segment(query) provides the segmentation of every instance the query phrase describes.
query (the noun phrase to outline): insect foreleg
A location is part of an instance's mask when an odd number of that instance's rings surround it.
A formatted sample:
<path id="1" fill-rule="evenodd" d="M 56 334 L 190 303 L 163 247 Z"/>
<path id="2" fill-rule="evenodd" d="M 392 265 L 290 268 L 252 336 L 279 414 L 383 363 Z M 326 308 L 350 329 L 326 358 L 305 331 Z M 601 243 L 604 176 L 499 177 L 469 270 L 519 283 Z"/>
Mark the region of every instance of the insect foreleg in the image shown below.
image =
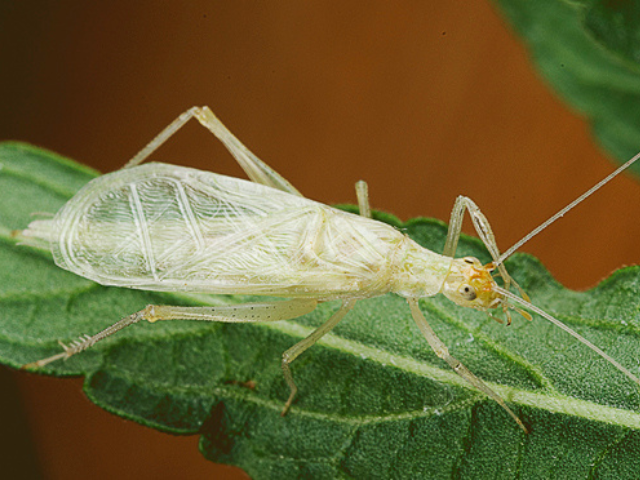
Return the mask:
<path id="1" fill-rule="evenodd" d="M 422 313 L 419 307 L 417 299 L 407 299 L 413 316 L 414 320 L 429 344 L 438 357 L 446 361 L 457 374 L 476 388 L 481 391 L 494 400 L 507 411 L 510 415 L 527 434 L 528 431 L 522 422 L 505 403 L 501 397 L 487 386 L 484 382 L 477 377 L 457 359 L 451 356 L 445 344 L 439 338 L 431 327 Z"/>
<path id="2" fill-rule="evenodd" d="M 488 220 L 475 203 L 469 198 L 464 196 L 460 196 L 456 198 L 450 219 L 446 242 L 443 252 L 444 256 L 454 257 L 457 247 L 461 231 L 465 210 L 468 210 L 475 230 L 489 252 L 493 260 L 497 263 L 497 267 L 501 277 L 507 290 L 512 283 L 517 287 L 523 297 L 529 301 L 529 298 L 519 285 L 513 280 L 500 260 L 500 254 L 495 237 Z"/>
<path id="3" fill-rule="evenodd" d="M 128 326 L 145 319 L 151 323 L 162 320 L 199 320 L 232 323 L 244 323 L 286 320 L 298 317 L 313 311 L 317 305 L 317 301 L 312 299 L 294 299 L 285 301 L 249 303 L 245 304 L 205 307 L 160 306 L 152 305 L 119 321 L 95 335 L 91 336 L 85 335 L 68 346 L 61 343 L 64 351 L 56 355 L 26 365 L 22 368 L 32 368 L 44 366 L 56 360 L 68 358 L 91 347 L 100 341 Z"/>
<path id="4" fill-rule="evenodd" d="M 477 205 L 470 198 L 463 196 L 457 196 L 450 218 L 448 232 L 443 255 L 454 258 L 461 232 L 465 211 L 468 210 L 476 231 L 488 250 L 493 259 L 497 261 L 500 255 L 494 235 L 488 221 Z"/>
<path id="5" fill-rule="evenodd" d="M 164 129 L 123 167 L 128 168 L 138 165 L 143 162 L 158 148 L 192 118 L 196 118 L 202 125 L 210 131 L 223 143 L 252 181 L 278 189 L 295 195 L 302 196 L 288 181 L 256 156 L 229 131 L 207 106 L 202 107 L 193 107 L 183 113 Z"/>
<path id="6" fill-rule="evenodd" d="M 357 301 L 353 299 L 343 301 L 341 308 L 329 318 L 329 320 L 315 330 L 307 337 L 283 353 L 282 360 L 282 368 L 286 381 L 290 388 L 290 395 L 281 413 L 284 416 L 287 412 L 297 392 L 297 388 L 293 379 L 289 366 L 296 358 L 319 340 L 323 336 L 336 326 L 348 312 L 352 309 Z"/>
<path id="7" fill-rule="evenodd" d="M 371 218 L 371 211 L 369 202 L 368 187 L 367 183 L 363 180 L 359 180 L 355 185 L 357 198 L 359 207 L 359 211 L 360 215 L 367 218 Z"/>

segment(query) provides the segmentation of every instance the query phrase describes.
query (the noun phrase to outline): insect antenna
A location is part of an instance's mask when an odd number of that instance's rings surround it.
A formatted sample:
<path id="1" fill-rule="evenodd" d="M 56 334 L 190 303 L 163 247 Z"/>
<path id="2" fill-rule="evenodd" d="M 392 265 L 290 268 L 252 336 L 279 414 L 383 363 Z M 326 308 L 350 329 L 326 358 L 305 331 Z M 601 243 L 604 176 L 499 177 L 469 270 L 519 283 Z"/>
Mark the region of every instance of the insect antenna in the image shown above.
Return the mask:
<path id="1" fill-rule="evenodd" d="M 524 244 L 533 237 L 549 226 L 549 225 L 565 215 L 569 211 L 586 199 L 619 174 L 628 168 L 640 158 L 640 152 L 633 157 L 587 191 L 530 232 L 501 255 L 498 260 L 494 262 L 496 266 L 500 265 Z"/>
<path id="2" fill-rule="evenodd" d="M 606 360 L 627 376 L 629 378 L 639 385 L 640 385 L 640 379 L 633 374 L 627 369 L 614 359 L 608 355 L 598 347 L 586 339 L 562 322 L 531 303 L 526 301 L 510 292 L 500 287 L 495 287 L 496 291 L 513 302 L 518 304 L 534 312 L 543 317 L 575 338 Z"/>

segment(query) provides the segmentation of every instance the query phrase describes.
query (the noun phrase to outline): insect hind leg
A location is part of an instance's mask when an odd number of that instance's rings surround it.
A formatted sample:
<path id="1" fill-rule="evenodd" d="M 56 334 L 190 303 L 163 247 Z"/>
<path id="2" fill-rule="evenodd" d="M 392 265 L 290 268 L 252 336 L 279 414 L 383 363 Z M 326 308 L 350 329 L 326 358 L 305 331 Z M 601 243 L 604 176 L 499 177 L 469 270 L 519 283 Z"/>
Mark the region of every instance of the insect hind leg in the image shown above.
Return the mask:
<path id="1" fill-rule="evenodd" d="M 91 347 L 97 343 L 125 328 L 142 320 L 146 320 L 152 323 L 162 320 L 198 320 L 231 323 L 251 323 L 286 320 L 301 316 L 314 310 L 317 305 L 317 301 L 312 299 L 295 299 L 283 301 L 247 303 L 234 305 L 193 307 L 149 305 L 144 309 L 126 317 L 92 336 L 86 335 L 68 345 L 60 343 L 64 351 L 53 356 L 22 366 L 26 369 L 39 368 L 57 360 L 66 359 Z"/>
<path id="2" fill-rule="evenodd" d="M 199 107 L 194 106 L 180 115 L 166 127 L 148 144 L 126 164 L 123 168 L 135 167 L 143 162 L 166 141 L 191 119 L 195 118 L 221 141 L 233 156 L 252 181 L 296 195 L 303 196 L 287 180 L 261 160 L 234 136 L 207 106 Z"/>
<path id="3" fill-rule="evenodd" d="M 68 345 L 66 345 L 60 341 L 59 342 L 64 351 L 60 353 L 44 359 L 24 365 L 22 368 L 25 369 L 40 368 L 48 364 L 61 359 L 66 359 L 89 348 L 98 342 L 129 326 L 139 322 L 144 319 L 148 312 L 149 306 L 145 309 L 135 313 L 121 320 L 92 336 L 85 335 Z"/>
<path id="4" fill-rule="evenodd" d="M 196 109 L 194 116 L 202 125 L 213 133 L 225 146 L 252 181 L 293 194 L 298 196 L 302 196 L 295 187 L 283 177 L 255 155 L 238 139 L 234 136 L 220 120 L 216 117 L 209 107 L 206 106 Z"/>

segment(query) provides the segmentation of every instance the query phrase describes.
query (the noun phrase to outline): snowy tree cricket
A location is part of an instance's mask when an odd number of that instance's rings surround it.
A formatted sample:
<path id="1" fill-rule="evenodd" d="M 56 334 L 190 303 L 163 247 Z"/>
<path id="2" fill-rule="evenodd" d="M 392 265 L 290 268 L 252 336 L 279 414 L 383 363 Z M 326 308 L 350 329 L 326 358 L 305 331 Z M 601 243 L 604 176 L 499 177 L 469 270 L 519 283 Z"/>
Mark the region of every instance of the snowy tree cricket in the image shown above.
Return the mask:
<path id="1" fill-rule="evenodd" d="M 150 305 L 94 335 L 86 335 L 64 348 L 61 353 L 29 364 L 23 368 L 38 368 L 56 360 L 69 358 L 122 329 L 143 320 L 197 320 L 227 322 L 262 322 L 292 319 L 313 311 L 320 301 L 341 300 L 341 307 L 320 327 L 283 353 L 281 365 L 290 393 L 281 414 L 288 412 L 297 391 L 289 365 L 341 321 L 359 300 L 391 292 L 407 299 L 412 317 L 434 352 L 467 382 L 497 402 L 526 433 L 528 429 L 499 396 L 452 355 L 428 323 L 419 306 L 419 299 L 441 293 L 458 305 L 486 312 L 500 308 L 510 325 L 512 309 L 531 321 L 529 310 L 554 323 L 608 361 L 640 386 L 640 380 L 622 365 L 566 325 L 534 305 L 508 273 L 503 262 L 522 245 L 636 161 L 640 153 L 500 255 L 490 224 L 472 199 L 460 195 L 454 204 L 443 254 L 427 250 L 391 226 L 371 218 L 366 182 L 355 184 L 360 215 L 351 214 L 304 198 L 291 184 L 248 150 L 218 119 L 208 107 L 193 107 L 178 117 L 121 169 L 92 180 L 61 208 L 53 218 L 32 221 L 26 230 L 18 233 L 27 243 L 51 249 L 56 265 L 101 284 L 149 290 L 220 294 L 248 294 L 288 298 L 284 300 L 211 307 L 187 307 Z M 146 158 L 193 117 L 222 141 L 252 181 L 248 181 L 183 167 L 157 163 L 142 164 Z M 454 258 L 465 212 L 469 212 L 475 229 L 494 260 L 485 265 L 474 257 Z M 494 280 L 501 276 L 502 287 Z M 515 287 L 520 296 L 509 291 Z"/>

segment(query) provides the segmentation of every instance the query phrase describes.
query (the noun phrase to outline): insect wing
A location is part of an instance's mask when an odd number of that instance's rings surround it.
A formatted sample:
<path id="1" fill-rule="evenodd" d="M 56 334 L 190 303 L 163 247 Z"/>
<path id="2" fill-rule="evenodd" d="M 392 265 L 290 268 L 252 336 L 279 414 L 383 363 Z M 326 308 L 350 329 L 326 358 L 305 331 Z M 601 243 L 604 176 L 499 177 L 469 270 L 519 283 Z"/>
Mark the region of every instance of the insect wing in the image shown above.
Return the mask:
<path id="1" fill-rule="evenodd" d="M 57 265 L 101 283 L 154 290 L 212 293 L 248 293 L 297 296 L 333 295 L 356 290 L 364 285 L 374 285 L 380 271 L 386 263 L 392 246 L 403 237 L 392 228 L 377 222 L 341 212 L 313 201 L 252 182 L 182 167 L 152 163 L 99 177 L 81 190 L 56 216 L 54 223 L 59 237 L 51 243 Z"/>

